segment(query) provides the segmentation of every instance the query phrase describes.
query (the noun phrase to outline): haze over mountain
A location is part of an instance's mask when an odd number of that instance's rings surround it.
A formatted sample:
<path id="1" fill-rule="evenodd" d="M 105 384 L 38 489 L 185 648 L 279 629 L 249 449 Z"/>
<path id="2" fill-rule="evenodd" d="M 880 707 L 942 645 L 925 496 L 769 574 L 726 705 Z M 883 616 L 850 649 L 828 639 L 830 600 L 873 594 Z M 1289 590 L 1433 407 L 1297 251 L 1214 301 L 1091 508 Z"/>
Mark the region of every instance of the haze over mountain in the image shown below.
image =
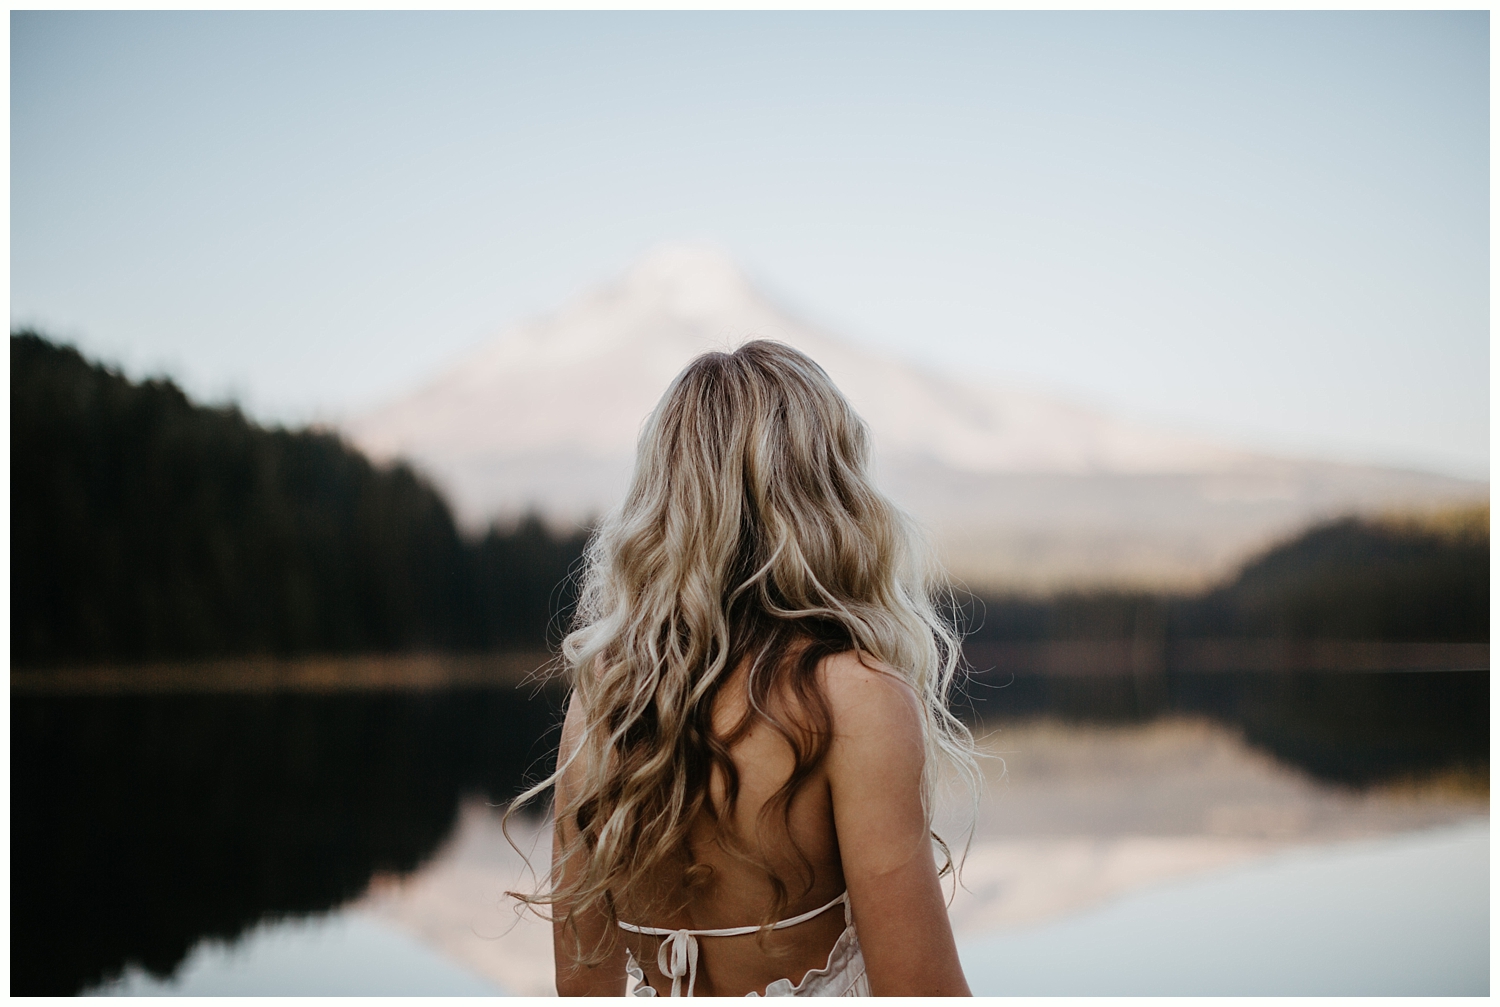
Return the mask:
<path id="1" fill-rule="evenodd" d="M 583 521 L 613 506 L 624 493 L 639 427 L 671 380 L 694 355 L 756 338 L 779 339 L 806 352 L 826 369 L 872 428 L 880 484 L 930 528 L 952 571 L 974 586 L 1036 590 L 1091 584 L 1191 585 L 1218 577 L 1246 555 L 1313 520 L 1335 514 L 1435 507 L 1487 498 L 1487 484 L 1416 472 L 1272 457 L 1119 421 L 1049 397 L 938 373 L 863 349 L 791 317 L 755 290 L 731 259 L 713 249 L 682 245 L 660 248 L 617 280 L 555 313 L 507 331 L 409 396 L 344 424 L 354 443 L 377 459 L 407 457 L 449 494 L 461 521 L 473 528 L 535 508 L 556 523 Z"/>

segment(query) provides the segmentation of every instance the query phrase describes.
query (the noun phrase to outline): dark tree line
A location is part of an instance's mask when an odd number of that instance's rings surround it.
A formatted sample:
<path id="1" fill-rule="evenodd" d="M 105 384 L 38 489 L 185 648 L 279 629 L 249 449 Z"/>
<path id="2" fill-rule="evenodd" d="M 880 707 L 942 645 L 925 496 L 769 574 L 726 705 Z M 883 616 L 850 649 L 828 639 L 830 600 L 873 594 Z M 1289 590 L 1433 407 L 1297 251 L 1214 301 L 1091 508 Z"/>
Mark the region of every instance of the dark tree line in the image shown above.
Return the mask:
<path id="1" fill-rule="evenodd" d="M 1489 637 L 1489 548 L 1487 508 L 1447 527 L 1416 523 L 1379 522 L 1347 518 L 1320 525 L 1249 563 L 1229 585 L 1179 606 L 1181 629 L 1205 634 L 1417 641 L 1487 641 Z"/>
<path id="2" fill-rule="evenodd" d="M 461 536 L 443 498 L 407 466 L 377 467 L 330 432 L 260 428 L 234 408 L 197 406 L 169 380 L 134 382 L 34 333 L 19 333 L 11 341 L 12 661 L 20 667 L 96 661 L 136 661 L 237 655 L 540 647 L 566 599 L 565 581 L 582 553 L 586 533 L 556 538 L 535 518 L 472 543 Z"/>
<path id="3" fill-rule="evenodd" d="M 1489 543 L 1487 510 L 1475 510 L 1444 527 L 1413 522 L 1383 522 L 1348 517 L 1321 524 L 1249 561 L 1230 582 L 1196 595 L 1163 595 L 1137 591 L 1068 592 L 1044 599 L 999 596 L 962 598 L 959 617 L 975 640 L 1121 639 L 1144 636 L 1178 638 L 1279 638 L 1407 641 L 1486 642 L 1489 638 Z"/>

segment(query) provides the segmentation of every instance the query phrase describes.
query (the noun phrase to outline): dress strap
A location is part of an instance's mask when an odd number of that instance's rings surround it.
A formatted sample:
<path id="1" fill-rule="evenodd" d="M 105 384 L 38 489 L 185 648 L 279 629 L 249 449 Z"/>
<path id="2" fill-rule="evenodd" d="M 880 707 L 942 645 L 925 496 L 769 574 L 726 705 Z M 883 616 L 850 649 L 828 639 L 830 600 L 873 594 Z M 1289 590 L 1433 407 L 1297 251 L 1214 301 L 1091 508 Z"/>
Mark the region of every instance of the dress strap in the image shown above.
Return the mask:
<path id="1" fill-rule="evenodd" d="M 761 926 L 752 926 L 698 930 L 645 927 L 618 921 L 618 926 L 625 931 L 665 938 L 658 950 L 657 965 L 662 974 L 672 979 L 671 997 L 680 997 L 681 980 L 685 975 L 688 981 L 687 996 L 693 995 L 699 949 L 696 937 L 723 937 L 753 934 L 761 930 Z M 851 919 L 847 890 L 823 906 L 803 914 L 771 924 L 769 929 L 776 930 L 788 928 L 812 919 L 841 903 L 845 906 L 846 927 Z"/>
<path id="2" fill-rule="evenodd" d="M 816 917 L 837 905 L 841 904 L 845 906 L 846 925 L 849 920 L 849 903 L 847 890 L 830 902 L 819 908 L 792 918 L 776 922 L 769 929 L 777 930 L 786 928 L 800 924 Z M 750 933 L 760 928 L 750 928 Z M 704 935 L 712 935 L 711 932 Z"/>

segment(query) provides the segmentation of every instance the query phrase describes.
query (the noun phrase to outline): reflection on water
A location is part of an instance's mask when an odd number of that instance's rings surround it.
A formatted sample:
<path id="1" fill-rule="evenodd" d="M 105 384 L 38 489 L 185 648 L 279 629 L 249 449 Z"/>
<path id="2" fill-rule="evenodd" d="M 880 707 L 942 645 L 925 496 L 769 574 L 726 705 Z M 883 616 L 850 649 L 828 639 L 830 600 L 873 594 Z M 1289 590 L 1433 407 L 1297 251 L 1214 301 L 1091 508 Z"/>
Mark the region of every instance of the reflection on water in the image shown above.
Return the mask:
<path id="1" fill-rule="evenodd" d="M 1012 720 L 1042 715 L 1068 720 L 1111 723 L 1149 721 L 1167 715 L 1203 715 L 1238 728 L 1249 742 L 1289 764 L 1328 782 L 1360 786 L 1410 775 L 1457 769 L 1484 773 L 1489 753 L 1489 671 L 1319 672 L 1241 672 L 1074 675 L 985 672 L 968 684 L 966 704 L 978 718 Z"/>
<path id="2" fill-rule="evenodd" d="M 117 974 L 130 961 L 163 978 L 173 972 L 200 937 L 232 938 L 264 917 L 320 912 L 361 895 L 374 872 L 408 872 L 423 862 L 451 829 L 461 797 L 475 792 L 500 801 L 517 793 L 528 769 L 544 758 L 560 717 L 551 698 L 497 689 L 422 693 L 238 696 L 12 697 L 12 994 L 68 994 Z"/>
<path id="3" fill-rule="evenodd" d="M 560 717 L 556 696 L 497 687 L 331 694 L 95 696 L 15 695 L 12 704 L 12 994 L 72 993 L 119 975 L 131 962 L 159 978 L 171 975 L 201 938 L 231 939 L 264 920 L 321 912 L 360 896 L 376 874 L 410 872 L 431 855 L 452 827 L 460 801 L 469 794 L 502 801 L 545 765 Z M 1039 715 L 1095 721 L 1144 721 L 1164 713 L 1203 713 L 1241 727 L 1252 742 L 1325 779 L 1362 783 L 1456 764 L 1483 769 L 1487 745 L 1488 682 L 1485 673 L 1342 674 L 1034 677 L 979 680 L 972 688 L 976 711 L 1011 721 Z"/>
<path id="4" fill-rule="evenodd" d="M 1486 996 L 1489 992 L 1489 822 L 1481 820 L 1408 835 L 1289 852 L 1224 874 L 1132 894 L 1103 908 L 1044 926 L 1005 930 L 960 942 L 960 956 L 976 995 L 1089 996 Z"/>
<path id="5" fill-rule="evenodd" d="M 262 923 L 231 944 L 208 940 L 199 944 L 170 979 L 162 980 L 132 966 L 120 979 L 86 992 L 90 995 L 175 996 L 503 996 L 505 991 L 444 958 L 406 934 L 359 913 L 336 912 L 330 915 Z"/>

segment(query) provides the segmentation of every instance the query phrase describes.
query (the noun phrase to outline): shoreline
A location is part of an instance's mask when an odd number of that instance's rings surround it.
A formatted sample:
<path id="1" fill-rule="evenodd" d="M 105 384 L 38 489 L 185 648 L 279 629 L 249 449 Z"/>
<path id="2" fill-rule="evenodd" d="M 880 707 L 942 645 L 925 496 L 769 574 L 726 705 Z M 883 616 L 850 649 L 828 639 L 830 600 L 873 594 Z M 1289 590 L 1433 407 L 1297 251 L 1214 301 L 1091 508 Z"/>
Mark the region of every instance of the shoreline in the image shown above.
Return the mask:
<path id="1" fill-rule="evenodd" d="M 13 695 L 69 695 L 325 693 L 389 690 L 427 691 L 463 687 L 515 687 L 543 682 L 559 657 L 547 650 L 470 653 L 436 651 L 382 654 L 314 655 L 290 658 L 268 655 L 186 661 L 159 661 L 134 664 L 108 663 L 70 667 L 13 669 L 9 678 Z M 1088 677 L 1154 680 L 1166 675 L 1421 672 L 1488 671 L 1489 643 L 1412 643 L 1385 641 L 1202 639 L 1166 641 L 1108 640 L 1064 640 L 1006 643 L 971 641 L 964 648 L 976 682 L 1016 674 L 1052 679 Z"/>
<path id="2" fill-rule="evenodd" d="M 17 670 L 11 672 L 12 694 L 46 696 L 115 696 L 145 694 L 224 694 L 327 693 L 373 691 L 429 691 L 453 688 L 543 686 L 547 677 L 543 673 L 557 658 L 544 650 L 471 654 L 435 652 L 408 654 L 317 656 L 294 658 L 256 657 L 200 661 Z"/>

